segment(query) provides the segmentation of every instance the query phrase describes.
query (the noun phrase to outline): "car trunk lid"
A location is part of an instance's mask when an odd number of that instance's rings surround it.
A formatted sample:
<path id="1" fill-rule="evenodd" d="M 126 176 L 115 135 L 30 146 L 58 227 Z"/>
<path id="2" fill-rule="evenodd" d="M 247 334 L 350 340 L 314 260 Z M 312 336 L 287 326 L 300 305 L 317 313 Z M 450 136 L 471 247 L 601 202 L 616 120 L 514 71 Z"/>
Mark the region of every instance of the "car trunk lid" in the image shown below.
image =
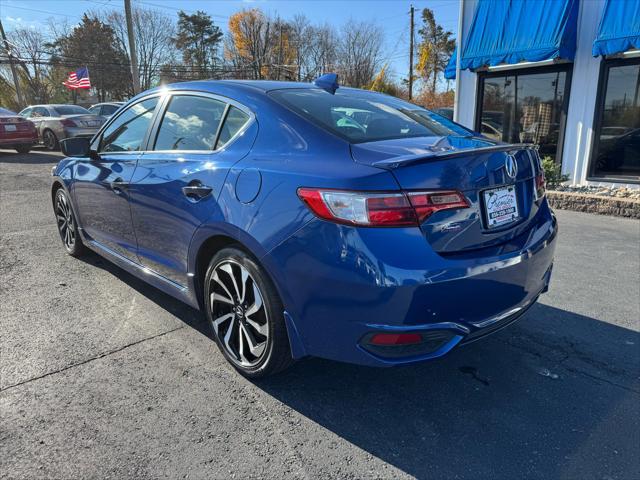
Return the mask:
<path id="1" fill-rule="evenodd" d="M 102 125 L 104 118 L 93 114 L 74 114 L 72 115 L 62 115 L 62 118 L 68 119 L 73 121 L 78 127 L 85 128 L 96 128 Z"/>
<path id="2" fill-rule="evenodd" d="M 427 240 L 436 251 L 446 255 L 480 249 L 506 243 L 526 231 L 537 213 L 539 202 L 537 196 L 535 178 L 540 172 L 537 153 L 530 145 L 507 145 L 476 137 L 449 136 L 445 137 L 425 137 L 387 140 L 352 145 L 352 155 L 356 162 L 388 170 L 393 174 L 401 188 L 406 191 L 430 191 L 453 190 L 463 192 L 471 208 L 455 209 L 438 211 L 426 219 L 420 226 Z M 504 222 L 496 222 L 502 213 L 506 213 Z M 500 206 L 503 201 L 510 208 L 502 210 Z M 513 218 L 513 202 L 517 211 L 517 217 Z"/>
<path id="3" fill-rule="evenodd" d="M 0 131 L 11 132 L 19 131 L 26 132 L 34 130 L 34 125 L 28 120 L 17 115 L 15 116 L 4 116 L 0 117 Z"/>

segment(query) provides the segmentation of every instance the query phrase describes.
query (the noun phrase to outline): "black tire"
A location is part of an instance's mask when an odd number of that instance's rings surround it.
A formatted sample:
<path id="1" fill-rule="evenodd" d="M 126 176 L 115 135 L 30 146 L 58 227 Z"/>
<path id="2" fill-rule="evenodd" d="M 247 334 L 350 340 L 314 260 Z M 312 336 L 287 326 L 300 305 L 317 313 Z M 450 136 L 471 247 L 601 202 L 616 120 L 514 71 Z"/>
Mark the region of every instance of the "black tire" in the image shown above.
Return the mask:
<path id="1" fill-rule="evenodd" d="M 59 142 L 54 132 L 50 129 L 46 129 L 43 133 L 43 142 L 46 149 L 51 151 L 55 151 L 59 150 Z"/>
<path id="2" fill-rule="evenodd" d="M 80 257 L 86 253 L 86 248 L 83 243 L 79 232 L 77 220 L 70 200 L 67 194 L 63 188 L 59 188 L 55 193 L 53 205 L 58 231 L 64 247 L 68 254 L 75 257 Z"/>
<path id="3" fill-rule="evenodd" d="M 14 149 L 18 152 L 16 153 L 24 154 L 28 154 L 32 147 L 32 145 L 19 145 Z"/>
<path id="4" fill-rule="evenodd" d="M 219 251 L 210 261 L 205 278 L 204 291 L 204 300 L 207 319 L 218 347 L 228 361 L 244 376 L 255 379 L 272 375 L 285 369 L 293 363 L 284 317 L 284 309 L 280 298 L 267 273 L 252 257 L 239 248 L 229 247 Z M 247 275 L 242 283 L 243 268 Z M 221 321 L 222 317 L 230 317 Z M 259 353 L 254 356 L 254 350 Z M 255 309 L 258 304 L 262 306 Z"/>

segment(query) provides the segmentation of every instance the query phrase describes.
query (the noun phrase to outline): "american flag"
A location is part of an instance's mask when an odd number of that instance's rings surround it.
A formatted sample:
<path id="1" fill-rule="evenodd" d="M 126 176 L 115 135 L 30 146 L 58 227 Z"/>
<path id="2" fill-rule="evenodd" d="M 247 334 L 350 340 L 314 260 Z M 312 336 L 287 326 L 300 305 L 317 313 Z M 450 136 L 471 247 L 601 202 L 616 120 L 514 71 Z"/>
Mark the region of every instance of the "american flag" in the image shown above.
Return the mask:
<path id="1" fill-rule="evenodd" d="M 63 83 L 67 88 L 72 89 L 87 89 L 91 88 L 89 73 L 87 67 L 82 67 L 75 71 L 70 73 L 67 80 Z"/>

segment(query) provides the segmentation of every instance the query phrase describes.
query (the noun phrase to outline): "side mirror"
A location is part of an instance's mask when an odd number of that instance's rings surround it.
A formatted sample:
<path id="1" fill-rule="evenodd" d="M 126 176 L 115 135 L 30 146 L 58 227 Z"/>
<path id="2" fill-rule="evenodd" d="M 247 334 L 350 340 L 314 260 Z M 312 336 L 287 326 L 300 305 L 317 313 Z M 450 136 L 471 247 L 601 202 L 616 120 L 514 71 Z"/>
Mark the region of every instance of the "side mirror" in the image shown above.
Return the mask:
<path id="1" fill-rule="evenodd" d="M 85 137 L 74 137 L 61 140 L 60 143 L 62 152 L 65 156 L 76 157 L 85 157 L 89 155 L 90 151 L 90 139 Z"/>

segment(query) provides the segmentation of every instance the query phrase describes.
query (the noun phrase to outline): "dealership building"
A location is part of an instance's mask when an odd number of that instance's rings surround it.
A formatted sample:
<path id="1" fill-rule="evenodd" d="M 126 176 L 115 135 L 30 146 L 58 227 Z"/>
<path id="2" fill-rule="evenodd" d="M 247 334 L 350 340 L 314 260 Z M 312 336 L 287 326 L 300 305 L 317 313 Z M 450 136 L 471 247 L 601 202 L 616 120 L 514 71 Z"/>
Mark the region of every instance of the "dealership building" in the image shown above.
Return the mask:
<path id="1" fill-rule="evenodd" d="M 540 146 L 541 155 L 553 157 L 573 184 L 640 187 L 640 0 L 461 0 L 458 47 L 444 73 L 447 78 L 456 78 L 457 94 L 454 116 L 459 122 L 492 138 L 514 143 L 534 143 Z"/>

